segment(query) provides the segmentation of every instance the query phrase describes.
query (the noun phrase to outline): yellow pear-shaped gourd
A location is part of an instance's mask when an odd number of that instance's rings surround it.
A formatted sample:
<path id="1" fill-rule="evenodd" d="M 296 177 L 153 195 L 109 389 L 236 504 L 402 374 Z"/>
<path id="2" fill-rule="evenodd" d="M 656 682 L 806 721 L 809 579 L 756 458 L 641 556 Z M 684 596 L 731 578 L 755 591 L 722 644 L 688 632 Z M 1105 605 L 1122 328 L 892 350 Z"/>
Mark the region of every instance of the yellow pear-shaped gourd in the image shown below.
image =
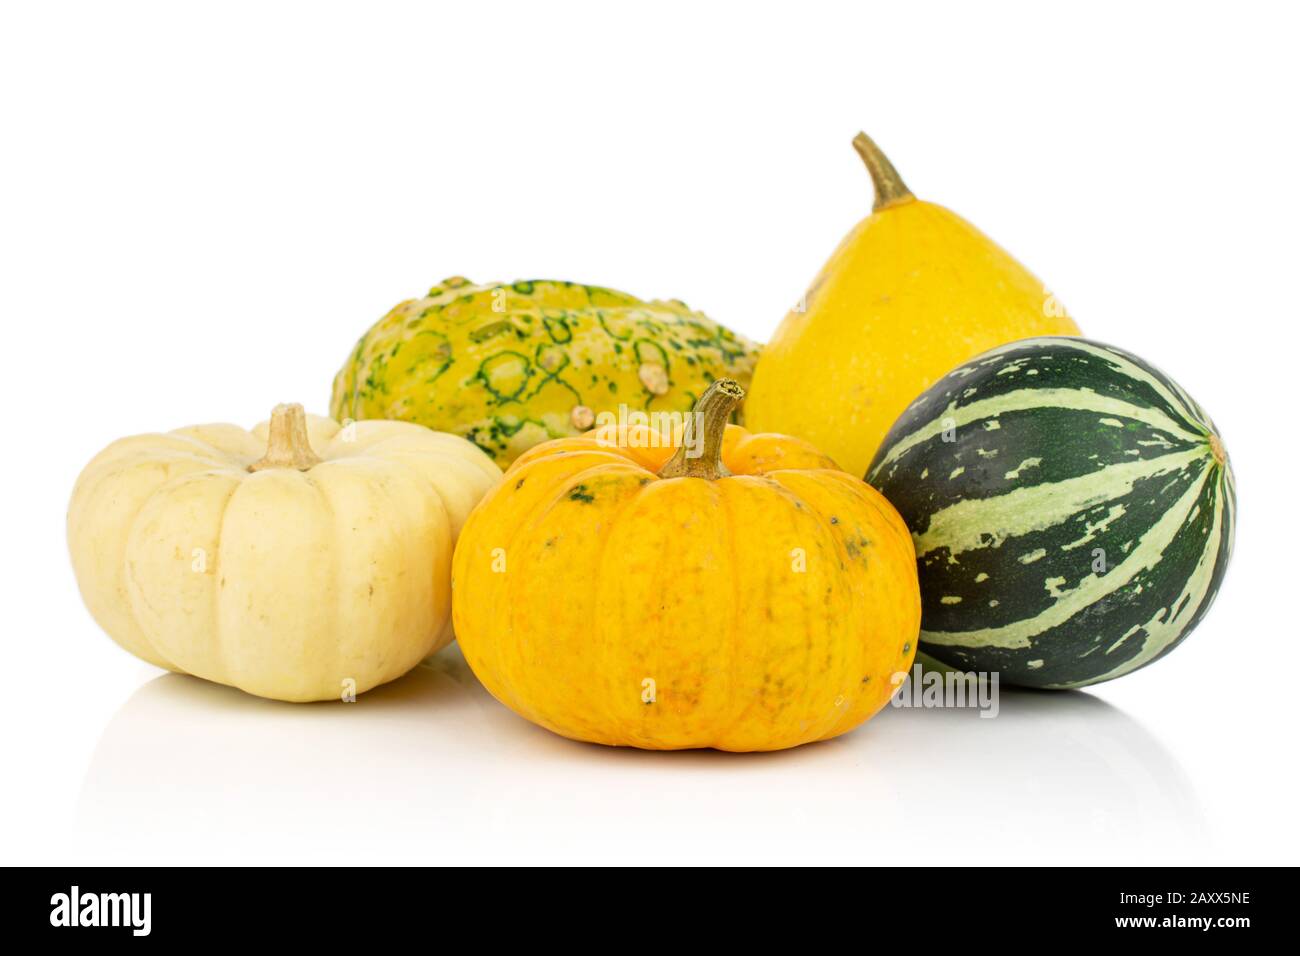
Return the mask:
<path id="1" fill-rule="evenodd" d="M 1041 282 L 980 231 L 948 209 L 917 199 L 873 141 L 861 132 L 853 142 L 871 174 L 876 194 L 873 212 L 847 235 L 795 309 L 788 314 L 759 359 L 746 405 L 747 425 L 753 429 L 795 435 L 812 442 L 851 474 L 863 474 L 889 427 L 918 395 L 958 365 L 989 349 L 1023 338 L 1046 335 L 1078 335 L 1080 330 Z"/>

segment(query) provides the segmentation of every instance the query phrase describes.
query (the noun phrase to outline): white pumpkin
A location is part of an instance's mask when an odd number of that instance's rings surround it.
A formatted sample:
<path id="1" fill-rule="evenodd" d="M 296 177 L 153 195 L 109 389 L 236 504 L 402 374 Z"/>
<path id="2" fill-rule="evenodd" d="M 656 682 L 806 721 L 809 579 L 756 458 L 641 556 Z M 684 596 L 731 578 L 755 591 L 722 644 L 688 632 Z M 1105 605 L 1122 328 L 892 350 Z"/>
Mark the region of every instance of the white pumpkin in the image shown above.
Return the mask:
<path id="1" fill-rule="evenodd" d="M 125 438 L 111 444 L 87 465 L 74 488 L 68 515 L 68 536 L 74 569 L 84 600 L 95 620 L 124 648 L 152 664 L 289 702 L 334 699 L 395 679 L 451 640 L 450 564 L 453 546 L 469 511 L 500 479 L 501 471 L 485 453 L 463 438 L 398 421 L 362 421 L 343 427 L 330 419 L 305 415 L 300 405 L 281 405 L 251 433 L 234 425 L 214 424 Z"/>

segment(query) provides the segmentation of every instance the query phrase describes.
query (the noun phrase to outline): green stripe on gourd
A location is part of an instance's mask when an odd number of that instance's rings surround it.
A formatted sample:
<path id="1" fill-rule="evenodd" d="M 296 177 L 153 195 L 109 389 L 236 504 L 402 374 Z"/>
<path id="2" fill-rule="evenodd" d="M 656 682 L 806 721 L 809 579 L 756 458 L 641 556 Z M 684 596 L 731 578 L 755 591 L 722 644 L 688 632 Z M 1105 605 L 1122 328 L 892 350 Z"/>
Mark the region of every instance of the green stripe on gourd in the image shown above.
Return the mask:
<path id="1" fill-rule="evenodd" d="M 363 335 L 334 382 L 331 409 L 336 419 L 397 418 L 465 436 L 492 455 L 503 467 L 534 444 L 586 430 L 601 412 L 617 413 L 620 405 L 640 412 L 687 412 L 714 379 L 731 377 L 747 388 L 759 347 L 678 301 L 646 301 L 606 288 L 546 280 L 480 285 L 456 277 L 438 284 L 423 298 L 401 303 Z"/>
<path id="2" fill-rule="evenodd" d="M 1119 349 L 1071 337 L 1020 341 L 986 353 L 950 373 L 915 401 L 889 432 L 865 477 L 894 503 L 913 533 L 923 593 L 922 647 L 951 667 L 1000 672 L 1007 682 L 1040 687 L 1075 687 L 1115 678 L 1156 660 L 1183 640 L 1211 605 L 1229 560 L 1235 523 L 1235 486 L 1229 462 L 1210 419 L 1179 385 L 1140 359 Z"/>

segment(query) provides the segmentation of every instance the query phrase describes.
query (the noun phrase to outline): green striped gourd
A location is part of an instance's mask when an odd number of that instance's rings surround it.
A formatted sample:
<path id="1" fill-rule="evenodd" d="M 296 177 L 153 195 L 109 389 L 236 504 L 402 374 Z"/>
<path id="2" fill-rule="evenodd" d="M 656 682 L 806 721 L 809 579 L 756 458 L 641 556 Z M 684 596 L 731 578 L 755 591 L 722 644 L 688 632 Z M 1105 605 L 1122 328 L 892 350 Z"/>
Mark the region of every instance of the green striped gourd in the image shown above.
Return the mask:
<path id="1" fill-rule="evenodd" d="M 1068 688 L 1109 680 L 1149 664 L 1177 646 L 1205 615 L 1221 582 L 1232 550 L 1236 506 L 1233 474 L 1211 419 L 1180 386 L 1141 359 L 1114 347 L 1076 338 L 1047 337 L 1024 340 L 985 353 L 951 372 L 925 392 L 894 424 L 865 477 L 895 505 L 914 535 L 923 603 L 921 647 L 939 661 L 962 670 L 999 671 L 1003 681 L 1026 686 Z"/>
<path id="2" fill-rule="evenodd" d="M 432 288 L 426 297 L 400 303 L 362 337 L 334 381 L 331 411 L 336 420 L 392 417 L 467 437 L 504 467 L 529 448 L 545 440 L 573 435 L 592 427 L 600 413 L 688 412 L 714 379 L 733 378 L 748 388 L 758 346 L 677 301 L 645 301 L 607 288 L 544 280 L 479 285 L 453 277 Z"/>

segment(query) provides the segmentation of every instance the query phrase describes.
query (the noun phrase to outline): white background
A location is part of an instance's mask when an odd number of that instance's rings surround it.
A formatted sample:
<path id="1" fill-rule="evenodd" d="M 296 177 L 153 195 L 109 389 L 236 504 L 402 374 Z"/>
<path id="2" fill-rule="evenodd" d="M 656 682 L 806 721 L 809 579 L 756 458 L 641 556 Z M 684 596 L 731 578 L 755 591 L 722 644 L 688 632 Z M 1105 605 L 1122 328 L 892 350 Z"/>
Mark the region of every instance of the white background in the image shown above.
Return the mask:
<path id="1" fill-rule="evenodd" d="M 643 5 L 6 4 L 0 17 L 0 299 L 6 372 L 4 590 L 0 850 L 5 862 L 777 862 L 1300 863 L 1296 815 L 1295 353 L 1298 198 L 1296 22 L 1282 5 L 997 5 L 656 3 Z M 66 554 L 63 511 L 80 466 L 113 437 L 206 421 L 256 422 L 281 400 L 325 411 L 332 376 L 361 332 L 392 305 L 455 273 L 480 281 L 546 277 L 601 283 L 646 297 L 675 297 L 763 340 L 872 199 L 868 179 L 848 141 L 861 126 L 887 150 L 913 190 L 968 217 L 1047 281 L 1090 336 L 1125 346 L 1170 371 L 1216 418 L 1236 468 L 1241 506 L 1237 553 L 1213 613 L 1181 649 L 1152 667 L 1082 694 L 1003 694 L 1001 715 L 891 709 L 844 739 L 771 756 L 615 751 L 567 742 L 523 722 L 483 693 L 456 653 L 350 705 L 280 705 L 149 668 L 113 645 L 82 609 Z"/>

